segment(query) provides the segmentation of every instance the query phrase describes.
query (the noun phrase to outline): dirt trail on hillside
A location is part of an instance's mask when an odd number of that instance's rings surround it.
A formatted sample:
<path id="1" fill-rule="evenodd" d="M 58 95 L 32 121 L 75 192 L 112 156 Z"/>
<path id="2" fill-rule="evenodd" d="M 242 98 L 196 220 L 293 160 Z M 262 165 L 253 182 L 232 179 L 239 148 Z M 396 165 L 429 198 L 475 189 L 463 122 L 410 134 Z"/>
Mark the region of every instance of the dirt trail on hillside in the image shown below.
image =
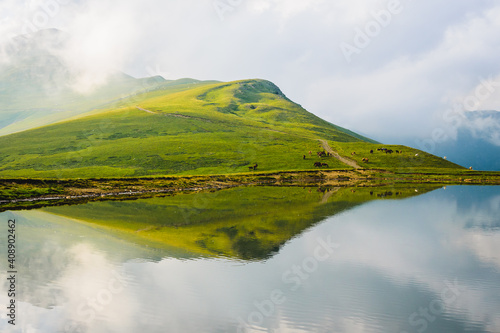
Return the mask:
<path id="1" fill-rule="evenodd" d="M 325 151 L 330 153 L 334 157 L 343 163 L 348 165 L 356 169 L 361 169 L 361 166 L 360 166 L 354 161 L 350 159 L 341 156 L 330 147 L 326 140 L 319 139 L 321 140 L 319 140 L 323 147 Z"/>
<path id="2" fill-rule="evenodd" d="M 169 113 L 157 112 L 149 110 L 137 106 L 135 107 L 139 110 L 153 114 L 165 116 L 183 118 L 189 118 L 202 120 L 207 122 L 211 122 L 211 121 L 206 119 L 189 116 L 178 114 Z"/>
<path id="3" fill-rule="evenodd" d="M 136 107 L 137 109 L 142 111 L 154 114 L 158 114 L 157 113 L 149 110 L 138 107 Z"/>

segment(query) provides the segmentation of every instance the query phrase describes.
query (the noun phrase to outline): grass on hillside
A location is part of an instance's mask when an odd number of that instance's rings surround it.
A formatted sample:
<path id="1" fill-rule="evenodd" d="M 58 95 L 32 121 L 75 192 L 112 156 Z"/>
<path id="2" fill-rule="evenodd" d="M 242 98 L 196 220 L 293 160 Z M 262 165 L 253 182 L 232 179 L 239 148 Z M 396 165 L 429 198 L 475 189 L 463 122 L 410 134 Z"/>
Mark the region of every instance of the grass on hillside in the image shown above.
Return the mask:
<path id="1" fill-rule="evenodd" d="M 163 94 L 157 91 L 146 94 L 139 100 L 126 102 L 123 108 L 96 111 L 88 116 L 28 131 L 0 137 L 0 177 L 55 178 L 127 177 L 176 174 L 180 175 L 219 174 L 249 172 L 249 167 L 258 164 L 257 171 L 301 170 L 314 169 L 314 163 L 320 161 L 333 169 L 346 169 L 345 165 L 332 158 L 319 158 L 314 154 L 320 150 L 317 139 L 322 137 L 344 141 L 359 141 L 360 139 L 349 134 L 309 113 L 283 96 L 273 84 L 262 81 L 245 81 L 227 84 L 216 84 Z M 137 101 L 139 106 L 152 112 L 141 111 L 131 104 Z M 224 107 L 234 104 L 238 106 L 229 113 Z"/>
<path id="2" fill-rule="evenodd" d="M 191 80 L 164 82 L 161 89 L 147 92 L 114 102 L 94 111 L 63 122 L 27 131 L 0 137 L 0 178 L 100 178 L 181 175 L 233 174 L 253 171 L 248 168 L 257 164 L 257 171 L 267 172 L 314 169 L 314 162 L 327 163 L 322 169 L 353 169 L 333 158 L 316 156 L 316 152 L 323 150 L 318 140 L 323 138 L 341 155 L 354 160 L 363 168 L 388 170 L 396 173 L 415 172 L 463 172 L 464 168 L 436 156 L 404 146 L 382 145 L 320 119 L 289 100 L 273 83 L 262 80 L 246 80 L 227 83 L 199 82 Z M 395 153 L 387 154 L 376 149 L 383 147 L 392 149 Z"/>
<path id="3" fill-rule="evenodd" d="M 315 154 L 319 147 L 316 140 L 304 139 L 273 131 L 259 128 L 231 127 L 195 119 L 177 118 L 151 114 L 132 109 L 107 115 L 104 122 L 101 116 L 94 116 L 82 119 L 77 122 L 68 122 L 30 131 L 28 136 L 25 132 L 0 138 L 4 145 L 0 159 L 0 177 L 54 178 L 66 178 L 115 177 L 175 174 L 216 174 L 248 172 L 251 165 L 258 164 L 257 171 L 268 171 L 306 169 L 314 169 L 314 161 L 321 161 L 328 164 L 330 168 L 345 168 L 343 164 L 332 158 L 320 158 L 307 154 L 312 150 Z"/>

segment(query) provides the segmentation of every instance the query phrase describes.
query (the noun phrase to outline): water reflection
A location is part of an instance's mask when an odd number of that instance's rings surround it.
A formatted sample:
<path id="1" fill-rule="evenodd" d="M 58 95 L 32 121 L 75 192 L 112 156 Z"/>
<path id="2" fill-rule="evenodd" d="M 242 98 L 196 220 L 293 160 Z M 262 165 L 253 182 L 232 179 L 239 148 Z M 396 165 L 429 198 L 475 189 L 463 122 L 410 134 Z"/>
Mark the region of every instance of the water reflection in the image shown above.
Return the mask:
<path id="1" fill-rule="evenodd" d="M 19 324 L 14 328 L 1 321 L 0 330 L 10 332 L 360 332 L 500 332 L 500 245 L 499 217 L 500 189 L 496 187 L 447 187 L 423 195 L 397 200 L 370 200 L 376 193 L 347 191 L 332 195 L 321 205 L 325 193 L 298 191 L 294 199 L 282 199 L 285 210 L 276 209 L 278 214 L 264 211 L 278 205 L 277 192 L 270 191 L 261 201 L 245 200 L 245 192 L 238 192 L 242 206 L 241 220 L 231 219 L 231 208 L 221 202 L 194 206 L 208 215 L 220 216 L 220 220 L 209 222 L 206 217 L 192 218 L 184 227 L 193 232 L 195 241 L 166 242 L 158 236 L 148 243 L 128 230 L 137 230 L 134 221 L 124 227 L 118 227 L 127 219 L 98 219 L 106 209 L 111 212 L 109 203 L 95 206 L 94 214 L 87 214 L 87 224 L 40 211 L 3 213 L 0 217 L 14 216 L 21 222 L 19 232 L 24 257 L 37 259 L 19 273 L 26 282 L 20 282 Z M 233 245 L 213 247 L 227 251 L 223 257 L 213 257 L 214 253 L 195 242 L 202 235 L 220 229 L 223 223 L 235 223 L 239 233 L 245 228 L 261 236 L 261 228 L 279 218 L 285 231 L 276 238 L 280 248 L 267 253 L 264 260 L 243 259 L 240 252 L 229 252 Z M 156 227 L 182 229 L 179 220 L 167 215 L 162 220 L 159 214 L 148 217 L 139 207 L 146 202 L 120 203 L 124 213 L 132 203 L 141 219 Z M 67 207 L 57 213 L 75 218 L 82 218 L 86 208 Z M 175 210 L 175 205 L 166 198 L 160 211 Z M 193 204 L 193 199 L 175 198 L 177 206 Z M 1 304 L 7 303 L 5 284 L 0 293 Z M 219 231 L 229 240 L 234 231 Z"/>
<path id="2" fill-rule="evenodd" d="M 90 223 L 95 227 L 103 227 L 108 233 L 113 232 L 118 236 L 137 243 L 142 243 L 161 248 L 166 245 L 184 250 L 199 256 L 220 256 L 250 260 L 260 260 L 268 258 L 277 253 L 283 244 L 324 219 L 371 200 L 408 197 L 434 189 L 436 187 L 420 186 L 417 190 L 413 188 L 362 188 L 356 189 L 344 188 L 253 187 L 232 189 L 221 191 L 124 202 L 97 202 L 84 205 L 45 208 L 44 211 Z"/>

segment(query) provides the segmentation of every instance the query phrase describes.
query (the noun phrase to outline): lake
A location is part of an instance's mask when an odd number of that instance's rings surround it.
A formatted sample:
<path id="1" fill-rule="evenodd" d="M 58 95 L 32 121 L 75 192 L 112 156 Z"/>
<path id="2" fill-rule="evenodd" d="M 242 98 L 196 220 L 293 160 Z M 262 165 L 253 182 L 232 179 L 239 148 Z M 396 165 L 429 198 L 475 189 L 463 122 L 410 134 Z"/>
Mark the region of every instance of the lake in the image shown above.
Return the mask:
<path id="1" fill-rule="evenodd" d="M 2 289 L 0 293 L 1 315 L 0 332 L 149 332 L 394 332 L 398 333 L 429 332 L 500 332 L 500 186 L 459 186 L 437 187 L 413 185 L 408 187 L 349 188 L 307 187 L 251 187 L 137 200 L 93 202 L 74 206 L 58 206 L 22 211 L 7 211 L 0 214 L 3 228 L 0 241 Z M 15 327 L 8 323 L 9 287 L 7 240 L 9 219 L 16 221 Z"/>

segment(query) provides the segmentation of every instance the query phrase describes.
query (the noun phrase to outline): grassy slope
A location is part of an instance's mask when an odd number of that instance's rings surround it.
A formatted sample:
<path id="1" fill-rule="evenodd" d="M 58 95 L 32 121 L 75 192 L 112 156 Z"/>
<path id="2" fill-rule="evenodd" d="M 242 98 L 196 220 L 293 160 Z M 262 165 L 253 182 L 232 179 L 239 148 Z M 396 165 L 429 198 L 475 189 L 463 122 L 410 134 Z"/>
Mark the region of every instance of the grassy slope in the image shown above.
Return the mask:
<path id="1" fill-rule="evenodd" d="M 171 174 L 198 174 L 248 172 L 248 166 L 258 162 L 260 171 L 310 169 L 318 158 L 310 157 L 307 152 L 321 150 L 317 138 L 324 138 L 337 141 L 359 141 L 365 138 L 353 136 L 309 113 L 298 105 L 290 101 L 270 82 L 259 80 L 249 80 L 220 84 L 187 84 L 185 88 L 169 87 L 115 103 L 113 108 L 106 110 L 98 110 L 87 116 L 32 130 L 0 137 L 0 177 L 100 177 L 133 176 Z M 345 168 L 343 164 L 332 158 L 323 161 L 333 168 Z M 152 113 L 138 110 L 136 106 L 156 112 Z M 304 154 L 308 155 L 306 159 L 301 158 Z"/>
<path id="2" fill-rule="evenodd" d="M 401 198 L 416 195 L 415 188 L 362 188 L 352 191 L 348 188 L 333 189 L 331 194 L 320 192 L 315 188 L 279 187 L 248 187 L 220 191 L 123 202 L 99 202 L 76 206 L 46 207 L 44 211 L 78 220 L 137 243 L 160 247 L 171 246 L 183 249 L 193 253 L 208 255 L 220 255 L 245 259 L 259 259 L 268 257 L 287 241 L 323 219 L 370 200 L 378 199 Z M 434 188 L 421 186 L 418 193 L 424 193 Z"/>
<path id="3" fill-rule="evenodd" d="M 317 139 L 327 139 L 340 154 L 349 156 L 349 150 L 365 150 L 375 146 L 375 142 L 329 123 L 313 115 L 288 99 L 273 83 L 262 80 L 246 80 L 227 83 L 198 82 L 191 79 L 179 82 L 165 82 L 161 89 L 136 95 L 126 99 L 122 99 L 82 116 L 63 122 L 23 132 L 0 137 L 0 177 L 57 178 L 128 177 L 171 174 L 186 175 L 217 174 L 249 172 L 248 167 L 257 163 L 259 171 L 302 170 L 314 168 L 313 163 L 320 160 L 335 169 L 350 169 L 334 158 L 319 158 L 314 154 L 322 149 Z M 401 162 L 402 155 L 377 154 L 378 160 L 371 156 L 371 162 L 365 167 L 391 169 L 395 168 L 411 170 L 425 166 L 455 168 L 453 164 L 416 150 L 410 150 L 421 154 L 419 161 L 410 158 L 405 163 Z M 360 154 L 356 158 L 361 165 Z"/>

